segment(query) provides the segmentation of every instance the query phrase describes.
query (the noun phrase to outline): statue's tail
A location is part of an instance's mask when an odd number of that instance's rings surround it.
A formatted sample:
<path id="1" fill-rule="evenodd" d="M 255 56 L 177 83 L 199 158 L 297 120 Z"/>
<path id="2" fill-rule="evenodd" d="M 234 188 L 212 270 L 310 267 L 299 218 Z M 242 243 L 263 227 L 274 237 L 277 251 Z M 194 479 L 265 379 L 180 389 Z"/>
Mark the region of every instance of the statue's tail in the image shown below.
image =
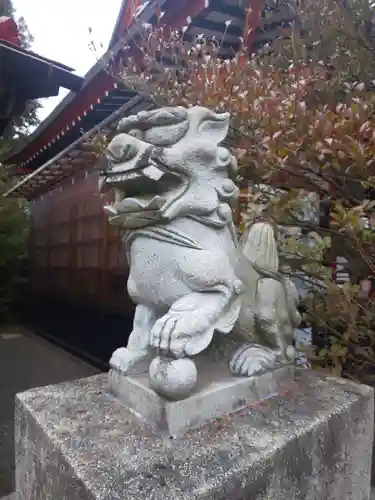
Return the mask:
<path id="1" fill-rule="evenodd" d="M 277 247 L 273 229 L 271 225 L 266 223 L 256 223 L 247 230 L 232 256 L 232 264 L 238 277 L 245 286 L 245 290 L 242 296 L 242 305 L 239 317 L 233 333 L 251 342 L 258 342 L 256 330 L 254 327 L 255 321 L 258 286 L 258 281 L 263 278 L 268 277 L 276 279 L 279 277 L 278 268 L 278 258 Z"/>
<path id="2" fill-rule="evenodd" d="M 244 283 L 248 289 L 254 286 L 258 279 L 265 278 L 271 278 L 279 280 L 283 277 L 278 271 L 279 265 L 277 246 L 273 228 L 269 223 L 260 222 L 254 224 L 246 231 L 241 240 L 239 248 L 237 248 L 233 257 L 233 262 L 237 275 Z"/>
<path id="3" fill-rule="evenodd" d="M 242 254 L 246 259 L 260 268 L 266 268 L 267 270 L 277 272 L 279 267 L 279 262 L 277 246 L 273 228 L 269 223 L 259 222 L 252 225 L 245 233 L 241 241 L 241 248 Z"/>
<path id="4" fill-rule="evenodd" d="M 242 280 L 246 287 L 245 296 L 243 299 L 243 307 L 240 330 L 244 330 L 244 324 L 250 321 L 251 317 L 254 313 L 254 306 L 257 300 L 257 284 L 259 279 L 271 279 L 279 281 L 283 285 L 290 321 L 293 327 L 297 327 L 301 320 L 297 308 L 299 297 L 297 290 L 293 282 L 279 271 L 279 261 L 277 245 L 274 230 L 271 224 L 264 222 L 259 222 L 252 225 L 245 233 L 240 243 L 240 247 L 237 251 L 235 261 L 235 267 L 237 276 Z"/>
<path id="5" fill-rule="evenodd" d="M 260 278 L 270 278 L 278 280 L 283 284 L 289 316 L 292 325 L 295 327 L 300 326 L 301 318 L 297 308 L 300 298 L 296 287 L 293 281 L 279 272 L 279 261 L 277 244 L 273 228 L 270 223 L 260 222 L 252 225 L 245 234 L 241 243 L 242 254 L 253 266 L 257 272 Z"/>

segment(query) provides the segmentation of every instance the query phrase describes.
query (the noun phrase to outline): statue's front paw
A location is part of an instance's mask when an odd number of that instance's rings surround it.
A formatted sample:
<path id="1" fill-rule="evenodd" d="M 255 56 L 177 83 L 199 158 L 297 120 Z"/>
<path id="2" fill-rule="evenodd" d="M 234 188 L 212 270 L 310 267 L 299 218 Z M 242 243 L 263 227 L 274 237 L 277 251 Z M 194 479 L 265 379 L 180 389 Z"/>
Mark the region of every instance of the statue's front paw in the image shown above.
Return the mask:
<path id="1" fill-rule="evenodd" d="M 151 330 L 150 345 L 155 348 L 166 354 L 171 355 L 177 358 L 194 355 L 202 351 L 208 346 L 212 339 L 214 328 L 210 328 L 210 324 L 206 316 L 199 311 L 190 312 L 174 310 L 171 310 L 157 321 Z"/>
<path id="2" fill-rule="evenodd" d="M 236 349 L 230 361 L 229 366 L 232 373 L 237 376 L 254 376 L 274 369 L 280 365 L 278 358 L 278 353 L 268 348 L 255 345 L 245 345 Z"/>
<path id="3" fill-rule="evenodd" d="M 178 358 L 184 356 L 184 351 L 185 345 L 188 339 L 183 335 L 181 335 L 181 327 L 184 328 L 183 323 L 183 317 L 178 313 L 169 312 L 158 320 L 153 327 L 151 331 L 150 342 L 151 347 L 158 348 L 161 352 L 171 354 Z"/>
<path id="4" fill-rule="evenodd" d="M 123 373 L 124 374 L 139 374 L 147 372 L 151 360 L 149 358 L 150 356 L 148 351 L 135 351 L 125 347 L 121 347 L 114 351 L 110 360 L 110 367 Z"/>

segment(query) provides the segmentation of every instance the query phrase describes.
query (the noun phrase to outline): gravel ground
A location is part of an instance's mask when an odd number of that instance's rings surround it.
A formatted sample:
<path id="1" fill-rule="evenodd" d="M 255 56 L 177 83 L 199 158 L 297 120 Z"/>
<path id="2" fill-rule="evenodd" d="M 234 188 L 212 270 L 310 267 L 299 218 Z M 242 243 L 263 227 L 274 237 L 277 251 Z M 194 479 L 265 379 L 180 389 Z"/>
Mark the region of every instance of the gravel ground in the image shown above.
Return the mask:
<path id="1" fill-rule="evenodd" d="M 0 331 L 0 497 L 11 493 L 14 489 L 14 435 L 13 428 L 14 398 L 16 393 L 35 387 L 47 385 L 89 376 L 98 372 L 95 368 L 68 354 L 61 349 L 35 336 L 31 333 L 21 328 L 14 327 L 10 328 L 2 327 Z"/>

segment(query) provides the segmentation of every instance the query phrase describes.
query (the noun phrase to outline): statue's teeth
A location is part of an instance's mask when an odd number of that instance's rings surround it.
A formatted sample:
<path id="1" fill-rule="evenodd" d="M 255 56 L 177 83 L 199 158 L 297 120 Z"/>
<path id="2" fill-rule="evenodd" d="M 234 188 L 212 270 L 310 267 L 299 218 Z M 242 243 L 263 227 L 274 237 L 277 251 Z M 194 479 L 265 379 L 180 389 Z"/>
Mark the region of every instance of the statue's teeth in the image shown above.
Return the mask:
<path id="1" fill-rule="evenodd" d="M 148 166 L 142 170 L 143 175 L 152 180 L 157 181 L 163 176 L 163 172 L 155 166 L 154 165 L 150 165 Z"/>
<path id="2" fill-rule="evenodd" d="M 117 211 L 113 205 L 112 204 L 108 204 L 103 207 L 106 212 L 111 215 L 117 215 Z"/>

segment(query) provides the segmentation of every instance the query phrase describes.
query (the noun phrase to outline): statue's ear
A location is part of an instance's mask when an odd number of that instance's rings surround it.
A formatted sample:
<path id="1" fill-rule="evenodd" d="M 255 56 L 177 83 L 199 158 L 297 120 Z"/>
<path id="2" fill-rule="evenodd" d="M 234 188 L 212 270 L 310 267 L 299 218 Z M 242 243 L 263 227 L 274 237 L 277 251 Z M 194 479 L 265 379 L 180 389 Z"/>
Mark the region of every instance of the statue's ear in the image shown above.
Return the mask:
<path id="1" fill-rule="evenodd" d="M 190 131 L 200 139 L 212 141 L 217 144 L 221 143 L 227 135 L 229 129 L 230 117 L 230 113 L 216 113 L 210 109 L 198 106 L 195 106 L 189 109 L 190 127 Z"/>

